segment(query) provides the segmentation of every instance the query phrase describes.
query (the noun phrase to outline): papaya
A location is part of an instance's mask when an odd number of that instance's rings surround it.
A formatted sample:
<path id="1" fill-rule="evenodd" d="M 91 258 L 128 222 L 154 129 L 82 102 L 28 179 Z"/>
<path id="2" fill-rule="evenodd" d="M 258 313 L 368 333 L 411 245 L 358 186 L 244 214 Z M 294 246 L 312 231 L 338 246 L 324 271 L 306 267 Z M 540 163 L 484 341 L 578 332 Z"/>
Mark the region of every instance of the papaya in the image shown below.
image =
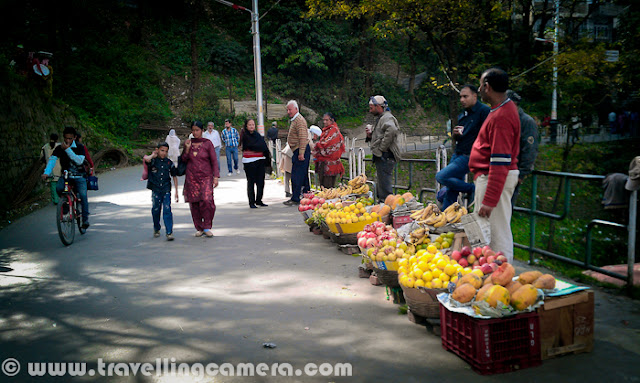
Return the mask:
<path id="1" fill-rule="evenodd" d="M 382 218 L 383 217 L 387 215 L 391 212 L 391 210 L 390 206 L 386 205 L 385 205 L 380 209 L 379 214 Z"/>
<path id="2" fill-rule="evenodd" d="M 395 195 L 389 194 L 385 199 L 384 204 L 390 206 L 392 205 L 394 200 L 395 200 Z"/>
<path id="3" fill-rule="evenodd" d="M 489 285 L 493 285 L 492 278 L 492 277 L 490 274 L 488 277 L 484 279 L 483 286 Z"/>
<path id="4" fill-rule="evenodd" d="M 477 301 L 483 300 L 484 296 L 489 289 L 495 285 L 492 284 L 485 284 L 477 291 L 476 298 Z"/>
<path id="5" fill-rule="evenodd" d="M 521 287 L 522 287 L 522 284 L 520 282 L 516 281 L 511 281 L 510 283 L 505 286 L 511 295 Z"/>
<path id="6" fill-rule="evenodd" d="M 380 212 L 380 211 L 382 207 L 381 205 L 376 205 L 371 208 L 371 213 L 376 212 L 376 213 Z"/>
<path id="7" fill-rule="evenodd" d="M 477 275 L 472 273 L 468 273 L 470 274 L 465 275 L 459 280 L 458 284 L 460 285 L 466 283 L 468 283 L 472 285 L 475 289 L 480 289 L 478 288 L 482 287 L 483 282 L 481 278 Z"/>
<path id="8" fill-rule="evenodd" d="M 538 271 L 529 271 L 521 274 L 520 275 L 518 280 L 522 285 L 531 284 L 539 277 L 543 274 L 542 273 Z"/>
<path id="9" fill-rule="evenodd" d="M 508 306 L 511 300 L 510 295 L 507 289 L 500 285 L 493 285 L 485 292 L 481 300 L 486 302 L 492 307 L 496 308 L 500 302 L 503 305 Z"/>
<path id="10" fill-rule="evenodd" d="M 538 291 L 533 285 L 529 284 L 525 284 L 514 292 L 511 297 L 511 304 L 516 310 L 520 311 L 525 309 L 536 303 Z"/>
<path id="11" fill-rule="evenodd" d="M 544 274 L 537 278 L 533 285 L 536 289 L 537 288 L 548 290 L 555 288 L 556 279 L 551 275 L 549 274 Z"/>
<path id="12" fill-rule="evenodd" d="M 404 198 L 404 200 L 408 202 L 409 201 L 413 199 L 414 197 L 411 192 L 407 192 L 402 195 L 402 198 Z"/>
<path id="13" fill-rule="evenodd" d="M 466 303 L 472 300 L 476 295 L 476 290 L 473 286 L 468 283 L 464 283 L 464 284 L 457 286 L 453 293 L 452 292 L 451 298 L 461 303 Z"/>
<path id="14" fill-rule="evenodd" d="M 498 285 L 505 286 L 510 283 L 515 275 L 515 270 L 513 266 L 509 263 L 504 263 L 497 268 L 491 275 L 492 281 L 493 284 Z"/>

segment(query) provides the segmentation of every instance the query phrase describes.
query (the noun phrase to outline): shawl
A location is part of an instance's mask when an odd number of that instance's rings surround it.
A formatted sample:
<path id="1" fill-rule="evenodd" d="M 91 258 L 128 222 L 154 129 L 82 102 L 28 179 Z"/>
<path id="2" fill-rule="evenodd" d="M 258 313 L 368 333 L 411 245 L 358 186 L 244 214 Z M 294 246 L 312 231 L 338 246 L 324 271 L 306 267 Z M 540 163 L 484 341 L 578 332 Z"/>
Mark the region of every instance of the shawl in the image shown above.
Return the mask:
<path id="1" fill-rule="evenodd" d="M 344 167 L 340 159 L 345 150 L 344 139 L 336 123 L 330 125 L 323 128 L 321 135 L 314 147 L 313 154 L 317 167 L 324 163 L 324 175 L 331 176 L 344 174 Z"/>
<path id="2" fill-rule="evenodd" d="M 243 157 L 249 158 L 252 157 L 262 157 L 269 158 L 269 151 L 266 143 L 263 137 L 256 130 L 252 133 L 245 129 L 243 129 L 241 135 L 241 142 L 243 153 Z"/>

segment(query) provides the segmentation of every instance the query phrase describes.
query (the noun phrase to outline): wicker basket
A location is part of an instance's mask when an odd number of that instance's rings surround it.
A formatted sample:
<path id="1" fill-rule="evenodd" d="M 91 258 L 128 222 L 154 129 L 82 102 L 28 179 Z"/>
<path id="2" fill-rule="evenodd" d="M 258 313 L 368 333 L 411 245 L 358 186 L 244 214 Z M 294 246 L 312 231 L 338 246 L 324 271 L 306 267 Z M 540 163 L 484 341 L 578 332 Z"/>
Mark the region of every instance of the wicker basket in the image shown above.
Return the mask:
<path id="1" fill-rule="evenodd" d="M 330 231 L 326 223 L 323 221 L 320 226 L 323 238 L 328 239 L 330 239 Z"/>
<path id="2" fill-rule="evenodd" d="M 412 313 L 425 318 L 440 318 L 440 304 L 436 296 L 441 293 L 448 290 L 444 289 L 408 288 L 402 285 L 402 287 L 405 299 Z"/>
<path id="3" fill-rule="evenodd" d="M 380 268 L 372 267 L 378 277 L 379 281 L 386 285 L 390 287 L 399 287 L 398 277 L 398 273 L 397 271 L 378 269 Z"/>
<path id="4" fill-rule="evenodd" d="M 331 231 L 329 231 L 329 235 L 332 241 L 337 244 L 340 245 L 357 245 L 357 233 L 352 233 L 346 234 L 348 233 L 338 234 L 334 233 Z"/>

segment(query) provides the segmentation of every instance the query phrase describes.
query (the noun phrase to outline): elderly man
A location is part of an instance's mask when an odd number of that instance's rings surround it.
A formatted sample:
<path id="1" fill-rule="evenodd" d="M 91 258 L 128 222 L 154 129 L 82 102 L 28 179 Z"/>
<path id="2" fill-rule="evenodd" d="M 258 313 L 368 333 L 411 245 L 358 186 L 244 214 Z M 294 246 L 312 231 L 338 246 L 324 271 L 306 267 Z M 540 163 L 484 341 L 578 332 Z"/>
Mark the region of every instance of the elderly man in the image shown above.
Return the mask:
<path id="1" fill-rule="evenodd" d="M 213 143 L 218 163 L 218 171 L 220 171 L 220 154 L 222 142 L 221 137 L 218 131 L 214 129 L 214 124 L 212 121 L 208 121 L 207 130 L 203 134 L 203 138 L 207 138 Z"/>
<path id="2" fill-rule="evenodd" d="M 477 89 L 474 85 L 464 85 L 460 91 L 460 102 L 464 110 L 458 117 L 458 125 L 453 129 L 452 134 L 453 139 L 456 140 L 455 151 L 447 166 L 436 174 L 436 179 L 439 183 L 447 188 L 443 203 L 442 209 L 446 209 L 450 205 L 457 201 L 459 193 L 465 193 L 472 198 L 475 188 L 473 184 L 465 182 L 464 179 L 469 170 L 469 157 L 473 143 L 474 143 L 482 125 L 489 114 L 490 110 L 488 106 L 478 102 Z"/>
<path id="3" fill-rule="evenodd" d="M 519 191 L 519 187 L 527 176 L 531 174 L 534 168 L 534 163 L 537 157 L 538 151 L 539 137 L 538 126 L 534 119 L 523 111 L 523 109 L 519 106 L 521 101 L 521 96 L 512 90 L 507 90 L 507 96 L 517 105 L 521 129 L 520 134 L 520 148 L 518 156 L 518 171 L 519 169 L 518 183 L 514 191 L 512 198 L 512 207 L 515 205 Z"/>
<path id="4" fill-rule="evenodd" d="M 308 188 L 306 180 L 308 177 L 308 171 L 310 159 L 309 134 L 307 128 L 307 121 L 299 112 L 298 103 L 294 100 L 289 100 L 286 106 L 287 113 L 290 118 L 289 130 L 287 140 L 291 150 L 293 152 L 292 161 L 291 181 L 292 187 L 292 195 L 290 200 L 284 202 L 286 206 L 299 205 L 302 193 L 309 190 L 302 190 Z"/>
<path id="5" fill-rule="evenodd" d="M 504 70 L 497 68 L 490 68 L 481 75 L 479 92 L 483 100 L 491 105 L 491 111 L 484 123 L 473 145 L 469 161 L 469 169 L 475 174 L 476 192 L 476 211 L 479 216 L 489 220 L 491 229 L 491 248 L 497 251 L 502 251 L 511 263 L 513 259 L 513 239 L 510 224 L 512 214 L 511 199 L 514 190 L 518 182 L 518 174 L 517 159 L 519 152 L 520 130 L 520 123 L 517 106 L 506 95 L 509 86 L 508 75 Z"/>
<path id="6" fill-rule="evenodd" d="M 382 95 L 377 95 L 370 98 L 369 103 L 369 112 L 375 116 L 375 124 L 372 128 L 369 124 L 366 131 L 367 135 L 366 142 L 368 142 L 373 156 L 373 162 L 376 168 L 377 196 L 380 201 L 384 201 L 387 196 L 393 193 L 392 180 L 393 172 L 396 164 L 401 158 L 400 151 L 397 143 L 399 131 L 399 125 L 397 120 L 391 113 L 386 99 Z"/>

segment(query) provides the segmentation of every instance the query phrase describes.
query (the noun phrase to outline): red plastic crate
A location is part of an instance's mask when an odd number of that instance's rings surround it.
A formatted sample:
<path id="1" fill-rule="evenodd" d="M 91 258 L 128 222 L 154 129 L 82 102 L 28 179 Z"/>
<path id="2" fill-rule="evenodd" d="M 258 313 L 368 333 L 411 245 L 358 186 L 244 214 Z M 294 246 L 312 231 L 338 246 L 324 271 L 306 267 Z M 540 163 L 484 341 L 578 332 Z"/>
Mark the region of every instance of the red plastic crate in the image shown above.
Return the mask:
<path id="1" fill-rule="evenodd" d="M 392 219 L 394 229 L 397 229 L 408 223 L 412 222 L 414 220 L 409 216 L 400 216 L 396 217 L 393 217 L 393 221 Z"/>
<path id="2" fill-rule="evenodd" d="M 442 344 L 444 349 L 455 353 L 470 364 L 477 373 L 484 375 L 503 373 L 536 366 L 541 364 L 541 358 L 539 316 L 537 312 L 519 314 L 511 317 L 495 319 L 476 319 L 464 314 L 452 312 L 440 304 L 441 334 Z"/>

